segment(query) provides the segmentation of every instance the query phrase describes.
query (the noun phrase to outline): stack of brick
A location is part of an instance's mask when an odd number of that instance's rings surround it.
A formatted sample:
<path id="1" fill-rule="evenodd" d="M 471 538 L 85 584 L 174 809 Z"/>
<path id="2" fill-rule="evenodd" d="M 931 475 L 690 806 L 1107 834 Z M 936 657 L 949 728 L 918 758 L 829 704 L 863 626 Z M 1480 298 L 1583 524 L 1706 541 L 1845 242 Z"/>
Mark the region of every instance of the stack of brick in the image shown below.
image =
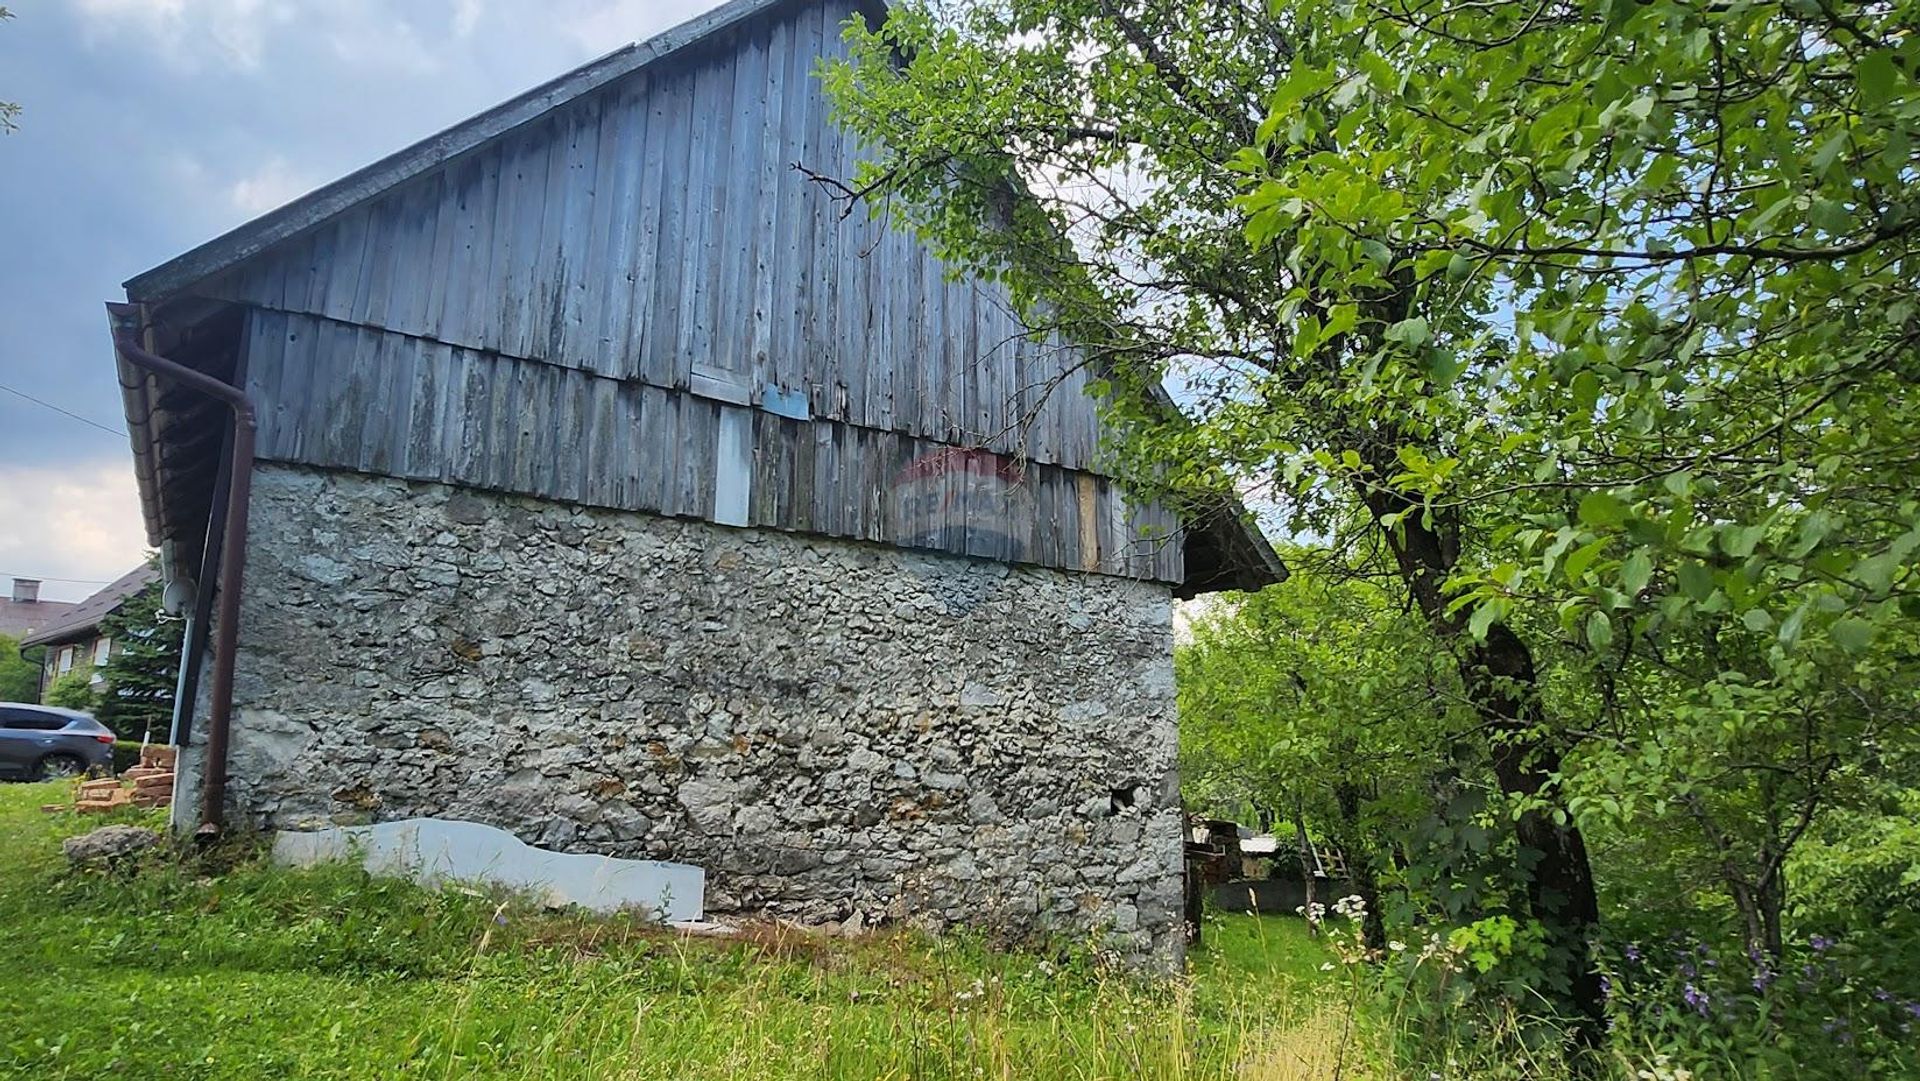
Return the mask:
<path id="1" fill-rule="evenodd" d="M 120 807 L 156 808 L 170 806 L 173 787 L 176 750 L 169 746 L 148 745 L 142 747 L 140 764 L 125 771 L 119 779 L 103 779 L 81 783 L 75 808 L 82 813 L 105 812 Z"/>
<path id="2" fill-rule="evenodd" d="M 135 793 L 132 789 L 124 787 L 120 781 L 113 779 L 101 779 L 81 783 L 75 809 L 83 813 L 105 812 L 121 807 L 132 805 Z"/>
<path id="3" fill-rule="evenodd" d="M 177 753 L 174 747 L 155 745 L 144 745 L 141 750 L 141 764 L 124 772 L 121 779 L 133 782 L 132 803 L 143 808 L 164 807 L 170 805 L 174 781 L 174 766 Z"/>

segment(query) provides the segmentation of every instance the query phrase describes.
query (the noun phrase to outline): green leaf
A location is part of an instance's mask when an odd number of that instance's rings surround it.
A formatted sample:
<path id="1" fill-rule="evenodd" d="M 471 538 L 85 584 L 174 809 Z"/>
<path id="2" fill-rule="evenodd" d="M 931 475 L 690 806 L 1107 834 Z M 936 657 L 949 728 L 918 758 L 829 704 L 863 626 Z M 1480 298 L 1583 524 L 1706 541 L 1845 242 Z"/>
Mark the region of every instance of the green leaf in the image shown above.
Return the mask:
<path id="1" fill-rule="evenodd" d="M 1598 652 L 1605 652 L 1613 641 L 1613 629 L 1611 621 L 1605 612 L 1596 609 L 1589 616 L 1586 622 L 1586 637 L 1592 648 Z"/>
<path id="2" fill-rule="evenodd" d="M 1627 504 L 1613 495 L 1602 492 L 1592 492 L 1583 498 L 1578 507 L 1578 517 L 1581 522 L 1594 528 L 1606 528 L 1617 527 L 1627 518 L 1629 509 Z"/>
<path id="3" fill-rule="evenodd" d="M 1564 572 L 1569 582 L 1578 583 L 1590 565 L 1610 541 L 1611 537 L 1602 537 L 1583 546 L 1568 556 L 1563 566 Z"/>
<path id="4" fill-rule="evenodd" d="M 1855 75 L 1862 103 L 1870 108 L 1886 103 L 1892 96 L 1899 79 L 1894 52 L 1888 49 L 1881 49 L 1870 53 L 1856 64 Z"/>
<path id="5" fill-rule="evenodd" d="M 1636 550 L 1624 563 L 1622 569 L 1622 581 L 1627 593 L 1636 595 L 1645 589 L 1651 578 L 1652 566 L 1651 561 L 1645 550 Z"/>
<path id="6" fill-rule="evenodd" d="M 1859 653 L 1864 651 L 1872 641 L 1876 630 L 1873 624 L 1863 619 L 1848 617 L 1835 622 L 1829 632 L 1832 639 L 1842 649 L 1851 653 Z"/>
<path id="7" fill-rule="evenodd" d="M 1582 370 L 1572 380 L 1570 389 L 1574 408 L 1577 413 L 1590 413 L 1598 401 L 1601 389 L 1600 379 L 1590 370 Z"/>
<path id="8" fill-rule="evenodd" d="M 1784 645 L 1789 646 L 1793 645 L 1798 639 L 1809 611 L 1809 605 L 1803 604 L 1781 622 L 1778 634 L 1779 641 Z"/>
<path id="9" fill-rule="evenodd" d="M 1713 575 L 1710 569 L 1703 564 L 1691 561 L 1681 565 L 1676 573 L 1681 592 L 1695 601 L 1705 601 L 1716 589 Z"/>
<path id="10" fill-rule="evenodd" d="M 1506 604 L 1498 599 L 1489 599 L 1481 603 L 1475 610 L 1469 621 L 1468 629 L 1477 641 L 1484 641 L 1488 630 L 1492 624 L 1504 616 Z"/>
<path id="11" fill-rule="evenodd" d="M 1425 318 L 1416 316 L 1398 322 L 1390 326 L 1385 333 L 1386 340 L 1400 343 L 1415 347 L 1426 343 L 1430 337 L 1429 325 Z"/>
<path id="12" fill-rule="evenodd" d="M 1721 530 L 1718 539 L 1722 550 L 1728 555 L 1738 559 L 1744 559 L 1752 554 L 1765 533 L 1764 526 L 1730 526 Z"/>

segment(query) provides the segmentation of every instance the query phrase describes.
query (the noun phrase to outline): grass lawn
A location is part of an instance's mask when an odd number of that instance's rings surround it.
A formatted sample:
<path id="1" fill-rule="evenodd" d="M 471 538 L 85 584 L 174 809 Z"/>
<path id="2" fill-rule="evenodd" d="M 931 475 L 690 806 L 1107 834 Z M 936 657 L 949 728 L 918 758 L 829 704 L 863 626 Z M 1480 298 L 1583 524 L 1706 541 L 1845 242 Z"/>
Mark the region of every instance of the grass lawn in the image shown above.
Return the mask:
<path id="1" fill-rule="evenodd" d="M 1231 917 L 1211 922 L 1188 979 L 1154 984 L 1099 971 L 1071 950 L 1055 956 L 997 953 L 970 941 L 885 933 L 850 942 L 768 929 L 734 940 L 689 940 L 629 921 L 547 913 L 470 890 L 430 891 L 336 867 L 295 873 L 236 856 L 216 870 L 205 860 L 154 859 L 130 875 L 68 872 L 58 839 L 112 821 L 160 823 L 131 811 L 106 819 L 38 811 L 66 794 L 62 784 L 0 785 L 0 1075 L 38 1078 L 879 1078 L 1327 1078 L 1342 1047 L 1355 1059 L 1320 946 L 1295 919 Z"/>

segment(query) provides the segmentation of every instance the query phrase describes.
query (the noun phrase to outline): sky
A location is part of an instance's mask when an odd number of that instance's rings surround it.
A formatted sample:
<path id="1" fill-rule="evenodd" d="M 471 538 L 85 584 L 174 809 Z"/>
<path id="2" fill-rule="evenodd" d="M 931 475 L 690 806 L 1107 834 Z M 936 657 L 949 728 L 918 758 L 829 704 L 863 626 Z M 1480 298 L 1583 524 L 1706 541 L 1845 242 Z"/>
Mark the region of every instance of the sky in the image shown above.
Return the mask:
<path id="1" fill-rule="evenodd" d="M 317 187 L 611 50 L 718 6 L 719 0 L 6 0 L 16 18 L 0 23 L 0 98 L 23 106 L 18 132 L 0 137 L 0 579 L 40 576 L 47 599 L 78 600 L 140 562 L 145 542 L 102 304 L 123 297 L 121 282 Z"/>

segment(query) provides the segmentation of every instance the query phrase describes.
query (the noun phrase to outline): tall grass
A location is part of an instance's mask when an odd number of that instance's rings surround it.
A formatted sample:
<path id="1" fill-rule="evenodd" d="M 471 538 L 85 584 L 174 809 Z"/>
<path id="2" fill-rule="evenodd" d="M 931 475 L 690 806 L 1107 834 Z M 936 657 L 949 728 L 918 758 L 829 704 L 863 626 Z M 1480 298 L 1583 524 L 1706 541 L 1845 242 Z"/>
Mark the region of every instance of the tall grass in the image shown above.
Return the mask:
<path id="1" fill-rule="evenodd" d="M 50 786 L 0 787 L 0 938 L 6 974 L 0 988 L 0 1075 L 37 1078 L 280 1078 L 727 1079 L 1135 1079 L 1276 1081 L 1426 1077 L 1428 1070 L 1394 1065 L 1378 1019 L 1331 952 L 1296 919 L 1212 918 L 1187 978 L 1155 982 L 1099 968 L 1084 950 L 999 952 L 972 938 L 887 933 L 844 941 L 777 925 L 753 926 L 731 940 L 689 939 L 628 918 L 588 918 L 470 889 L 427 890 L 338 866 L 296 871 L 268 866 L 244 848 L 211 854 L 166 854 L 119 872 L 69 872 L 57 840 L 103 821 L 37 811 L 60 794 Z"/>

